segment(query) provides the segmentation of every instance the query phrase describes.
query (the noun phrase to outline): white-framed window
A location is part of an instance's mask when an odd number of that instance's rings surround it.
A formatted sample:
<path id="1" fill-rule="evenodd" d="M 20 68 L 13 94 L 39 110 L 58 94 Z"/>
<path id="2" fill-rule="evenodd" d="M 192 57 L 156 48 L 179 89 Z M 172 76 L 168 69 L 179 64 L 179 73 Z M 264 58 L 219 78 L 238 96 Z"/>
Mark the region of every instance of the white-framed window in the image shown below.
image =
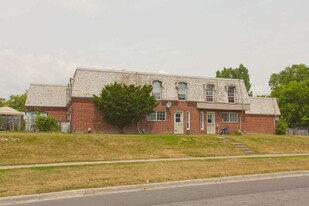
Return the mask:
<path id="1" fill-rule="evenodd" d="M 155 98 L 156 100 L 160 100 L 161 98 L 162 86 L 162 82 L 160 81 L 153 81 L 152 86 L 153 87 L 152 94 Z"/>
<path id="2" fill-rule="evenodd" d="M 208 84 L 206 86 L 206 101 L 209 102 L 213 102 L 214 100 L 214 85 Z"/>
<path id="3" fill-rule="evenodd" d="M 228 89 L 227 94 L 228 92 L 228 102 L 231 103 L 235 103 L 235 92 L 236 94 L 235 90 L 236 92 L 236 87 L 234 86 L 229 86 Z"/>
<path id="4" fill-rule="evenodd" d="M 203 130 L 204 130 L 204 112 L 201 111 L 200 114 L 200 129 Z"/>
<path id="5" fill-rule="evenodd" d="M 222 113 L 222 121 L 225 122 L 238 122 L 238 114 L 236 113 Z"/>
<path id="6" fill-rule="evenodd" d="M 166 119 L 166 113 L 165 111 L 157 110 L 158 111 L 154 111 L 154 112 L 149 114 L 148 116 L 147 114 L 147 121 L 165 121 Z"/>
<path id="7" fill-rule="evenodd" d="M 186 113 L 186 129 L 189 130 L 190 130 L 190 113 L 188 110 Z"/>
<path id="8" fill-rule="evenodd" d="M 187 83 L 183 82 L 179 82 L 178 85 L 178 99 L 181 100 L 186 100 L 187 98 Z"/>
<path id="9" fill-rule="evenodd" d="M 214 116 L 212 113 L 210 114 L 207 113 L 207 124 L 213 124 L 214 122 L 214 118 L 213 120 Z"/>

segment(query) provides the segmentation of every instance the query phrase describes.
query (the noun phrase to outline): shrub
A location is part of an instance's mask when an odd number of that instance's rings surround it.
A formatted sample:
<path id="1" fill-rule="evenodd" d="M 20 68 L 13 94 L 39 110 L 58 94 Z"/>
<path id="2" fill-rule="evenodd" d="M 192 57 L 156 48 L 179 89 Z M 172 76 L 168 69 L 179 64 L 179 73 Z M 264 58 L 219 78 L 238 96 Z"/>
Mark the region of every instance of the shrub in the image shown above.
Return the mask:
<path id="1" fill-rule="evenodd" d="M 278 122 L 277 121 L 276 130 L 276 134 L 281 135 L 285 135 L 286 133 L 287 128 L 287 124 L 281 116 Z"/>
<path id="2" fill-rule="evenodd" d="M 238 131 L 235 131 L 235 135 L 243 135 L 243 134 L 240 130 L 236 130 Z"/>
<path id="3" fill-rule="evenodd" d="M 58 127 L 57 122 L 52 116 L 37 116 L 36 119 L 36 124 L 40 132 L 41 131 L 45 132 L 52 131 L 58 131 Z"/>

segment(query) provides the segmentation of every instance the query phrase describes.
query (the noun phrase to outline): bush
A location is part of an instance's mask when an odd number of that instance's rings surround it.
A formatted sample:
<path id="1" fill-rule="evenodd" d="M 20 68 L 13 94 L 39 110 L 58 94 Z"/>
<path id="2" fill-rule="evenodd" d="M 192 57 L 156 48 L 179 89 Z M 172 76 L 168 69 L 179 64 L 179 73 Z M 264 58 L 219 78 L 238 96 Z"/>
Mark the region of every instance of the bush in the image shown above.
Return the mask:
<path id="1" fill-rule="evenodd" d="M 278 122 L 277 121 L 276 130 L 276 134 L 281 135 L 285 135 L 286 133 L 287 128 L 287 124 L 281 116 Z"/>
<path id="2" fill-rule="evenodd" d="M 243 134 L 240 130 L 236 130 L 238 131 L 235 131 L 235 135 L 243 135 Z"/>
<path id="3" fill-rule="evenodd" d="M 58 131 L 58 127 L 57 122 L 52 116 L 37 116 L 36 119 L 36 124 L 40 132 L 41 131 L 45 132 L 52 131 Z"/>

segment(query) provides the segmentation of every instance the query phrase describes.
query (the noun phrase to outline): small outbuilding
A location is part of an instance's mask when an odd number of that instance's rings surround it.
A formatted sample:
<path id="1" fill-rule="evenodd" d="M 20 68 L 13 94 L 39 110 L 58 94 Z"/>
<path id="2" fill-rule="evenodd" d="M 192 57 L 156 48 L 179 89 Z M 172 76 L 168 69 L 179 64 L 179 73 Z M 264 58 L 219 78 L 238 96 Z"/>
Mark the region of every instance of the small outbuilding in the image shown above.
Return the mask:
<path id="1" fill-rule="evenodd" d="M 23 112 L 20 112 L 10 107 L 4 106 L 6 107 L 0 107 L 0 130 L 6 130 L 13 131 L 17 130 L 20 131 L 24 114 Z"/>

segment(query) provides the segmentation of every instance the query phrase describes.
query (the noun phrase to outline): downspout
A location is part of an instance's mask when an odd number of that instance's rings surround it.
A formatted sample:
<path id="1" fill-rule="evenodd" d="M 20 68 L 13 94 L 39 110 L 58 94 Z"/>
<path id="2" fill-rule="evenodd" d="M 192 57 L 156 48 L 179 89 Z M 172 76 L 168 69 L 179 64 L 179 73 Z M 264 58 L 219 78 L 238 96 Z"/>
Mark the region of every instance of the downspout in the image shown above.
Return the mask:
<path id="1" fill-rule="evenodd" d="M 244 111 L 245 111 L 244 107 L 244 103 L 242 91 L 240 81 L 241 81 L 239 78 L 239 85 L 241 97 L 242 105 L 242 111 L 240 117 L 240 132 L 242 129 L 242 116 Z"/>
<path id="2" fill-rule="evenodd" d="M 139 86 L 139 75 L 137 71 L 136 74 L 136 81 L 135 85 L 138 86 Z M 141 133 L 139 127 L 139 122 L 137 119 L 136 124 L 136 128 L 138 133 Z"/>
<path id="3" fill-rule="evenodd" d="M 275 98 L 272 98 L 273 107 L 274 113 L 274 118 L 275 116 L 274 121 L 274 132 L 276 135 L 276 128 L 277 120 L 277 116 L 275 106 L 275 100 L 274 102 Z"/>

